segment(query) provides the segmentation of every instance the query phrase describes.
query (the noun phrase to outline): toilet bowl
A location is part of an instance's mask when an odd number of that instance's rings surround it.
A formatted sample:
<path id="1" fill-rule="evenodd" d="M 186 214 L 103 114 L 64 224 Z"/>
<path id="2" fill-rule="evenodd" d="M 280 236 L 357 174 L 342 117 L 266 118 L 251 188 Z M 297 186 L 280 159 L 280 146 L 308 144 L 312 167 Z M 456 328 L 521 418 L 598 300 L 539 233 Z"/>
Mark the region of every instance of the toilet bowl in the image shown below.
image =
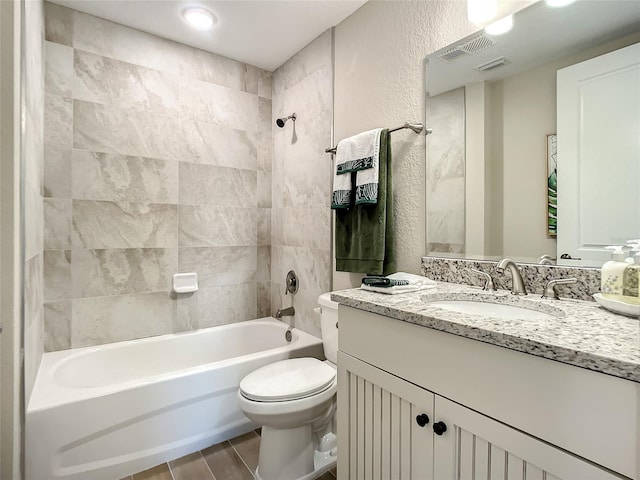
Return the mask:
<path id="1" fill-rule="evenodd" d="M 323 294 L 319 299 L 322 321 L 322 331 L 326 362 L 313 358 L 302 358 L 279 361 L 261 368 L 249 374 L 241 381 L 238 396 L 239 405 L 246 416 L 262 426 L 261 440 L 256 480 L 313 480 L 335 466 L 337 457 L 337 445 L 335 433 L 335 420 L 337 379 L 335 362 L 337 358 L 337 304 L 331 301 L 328 294 Z"/>

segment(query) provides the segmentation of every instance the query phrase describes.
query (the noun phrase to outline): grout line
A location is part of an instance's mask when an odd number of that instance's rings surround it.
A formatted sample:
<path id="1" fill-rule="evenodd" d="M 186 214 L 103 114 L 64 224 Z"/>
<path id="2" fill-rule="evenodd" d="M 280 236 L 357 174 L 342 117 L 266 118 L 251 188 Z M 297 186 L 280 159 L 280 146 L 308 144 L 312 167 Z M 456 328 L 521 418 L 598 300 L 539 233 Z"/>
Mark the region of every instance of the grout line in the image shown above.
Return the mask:
<path id="1" fill-rule="evenodd" d="M 167 467 L 171 476 L 172 480 L 176 480 L 175 476 L 171 468 L 170 463 L 171 462 L 166 462 Z"/>
<path id="2" fill-rule="evenodd" d="M 207 468 L 211 475 L 213 480 L 217 480 L 211 469 L 203 454 L 202 455 L 202 451 L 198 451 L 199 455 L 200 453 L 201 458 L 205 464 L 206 468 Z"/>
<path id="3" fill-rule="evenodd" d="M 247 464 L 244 459 L 237 450 L 231 441 L 227 441 L 232 448 L 236 454 L 240 459 L 242 463 L 245 467 L 249 471 L 253 478 L 255 478 L 255 473 Z"/>

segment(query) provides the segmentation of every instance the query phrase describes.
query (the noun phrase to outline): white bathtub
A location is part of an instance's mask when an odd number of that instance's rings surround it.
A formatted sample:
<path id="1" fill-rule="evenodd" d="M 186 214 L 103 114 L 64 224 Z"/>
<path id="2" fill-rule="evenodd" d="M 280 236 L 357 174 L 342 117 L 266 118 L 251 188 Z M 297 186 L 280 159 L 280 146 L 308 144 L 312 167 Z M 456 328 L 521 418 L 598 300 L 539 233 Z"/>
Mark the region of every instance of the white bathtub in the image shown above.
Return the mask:
<path id="1" fill-rule="evenodd" d="M 241 379 L 256 368 L 278 360 L 303 356 L 323 357 L 321 340 L 294 328 L 292 343 L 285 341 L 286 325 L 272 317 L 195 331 L 44 354 L 26 414 L 26 480 L 114 480 L 244 433 L 255 427 L 237 407 L 236 393 Z"/>

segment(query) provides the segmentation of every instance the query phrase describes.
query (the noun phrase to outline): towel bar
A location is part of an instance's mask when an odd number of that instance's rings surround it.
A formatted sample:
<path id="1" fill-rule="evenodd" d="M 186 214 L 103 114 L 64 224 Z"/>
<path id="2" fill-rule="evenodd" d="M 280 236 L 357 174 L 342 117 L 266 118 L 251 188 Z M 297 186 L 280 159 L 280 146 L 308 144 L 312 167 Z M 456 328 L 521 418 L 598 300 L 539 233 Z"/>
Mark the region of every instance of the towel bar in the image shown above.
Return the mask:
<path id="1" fill-rule="evenodd" d="M 407 122 L 403 125 L 389 130 L 389 134 L 390 133 L 403 129 L 409 129 L 418 134 L 424 131 L 426 135 L 432 134 L 432 129 L 428 128 L 425 129 L 423 124 L 419 123 L 411 123 Z M 330 153 L 335 154 L 338 147 L 333 147 L 325 149 L 325 153 Z"/>

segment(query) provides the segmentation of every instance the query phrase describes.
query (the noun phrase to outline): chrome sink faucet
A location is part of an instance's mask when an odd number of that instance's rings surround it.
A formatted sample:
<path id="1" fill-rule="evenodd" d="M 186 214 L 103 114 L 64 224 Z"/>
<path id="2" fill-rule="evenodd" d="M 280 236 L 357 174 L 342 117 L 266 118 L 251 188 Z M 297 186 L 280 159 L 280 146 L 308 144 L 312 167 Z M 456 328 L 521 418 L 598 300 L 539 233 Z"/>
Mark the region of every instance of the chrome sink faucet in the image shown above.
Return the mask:
<path id="1" fill-rule="evenodd" d="M 504 258 L 499 261 L 496 267 L 496 272 L 502 274 L 506 269 L 510 271 L 512 279 L 512 286 L 511 293 L 517 295 L 527 295 L 527 291 L 522 278 L 519 268 L 512 259 L 508 258 Z"/>

